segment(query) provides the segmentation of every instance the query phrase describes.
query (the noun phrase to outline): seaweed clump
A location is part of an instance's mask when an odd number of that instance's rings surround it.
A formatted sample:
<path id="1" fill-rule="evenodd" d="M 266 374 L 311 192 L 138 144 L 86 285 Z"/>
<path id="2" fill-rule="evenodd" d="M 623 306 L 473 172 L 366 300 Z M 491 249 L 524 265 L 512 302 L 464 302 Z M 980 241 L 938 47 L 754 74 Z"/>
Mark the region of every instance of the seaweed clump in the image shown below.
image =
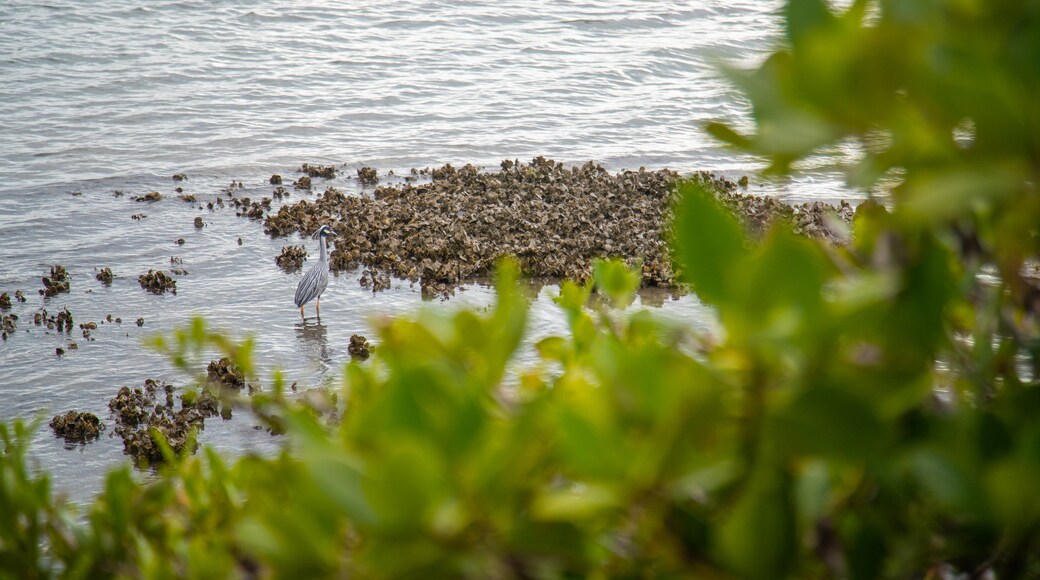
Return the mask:
<path id="1" fill-rule="evenodd" d="M 169 275 L 162 271 L 157 271 L 149 270 L 149 272 L 139 276 L 139 283 L 141 287 L 155 294 L 161 294 L 169 291 L 176 295 L 176 281 Z"/>
<path id="2" fill-rule="evenodd" d="M 280 253 L 275 259 L 277 265 L 283 270 L 288 273 L 292 273 L 298 271 L 302 266 L 307 256 L 306 249 L 301 245 L 292 245 L 283 247 Z"/>
<path id="3" fill-rule="evenodd" d="M 68 411 L 67 413 L 54 416 L 49 424 L 56 436 L 61 437 L 68 443 L 85 443 L 99 438 L 101 431 L 105 430 L 106 426 L 95 414 L 87 412 Z"/>

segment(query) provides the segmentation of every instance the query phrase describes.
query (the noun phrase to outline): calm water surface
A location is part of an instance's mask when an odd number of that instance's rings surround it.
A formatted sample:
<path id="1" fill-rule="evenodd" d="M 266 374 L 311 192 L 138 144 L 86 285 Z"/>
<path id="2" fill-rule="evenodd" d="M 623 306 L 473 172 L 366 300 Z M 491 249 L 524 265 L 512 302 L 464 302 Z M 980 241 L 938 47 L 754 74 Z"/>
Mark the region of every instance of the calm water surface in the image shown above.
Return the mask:
<path id="1" fill-rule="evenodd" d="M 0 4 L 0 271 L 0 291 L 24 290 L 29 302 L 15 305 L 20 329 L 0 346 L 0 420 L 84 409 L 108 419 L 107 401 L 120 388 L 155 376 L 183 385 L 188 379 L 140 344 L 149 333 L 166 332 L 198 313 L 237 336 L 256 334 L 262 374 L 279 367 L 303 386 L 338 381 L 350 334 L 367 332 L 371 315 L 409 313 L 423 305 L 419 293 L 405 282 L 377 295 L 362 289 L 354 272 L 334 278 L 324 299 L 322 322 L 301 321 L 290 300 L 300 274 L 284 274 L 272 260 L 283 245 L 301 241 L 267 239 L 260 223 L 176 199 L 175 186 L 208 203 L 232 180 L 242 180 L 249 196 L 271 195 L 267 177 L 276 172 L 290 177 L 300 163 L 336 163 L 343 175 L 329 184 L 348 192 L 361 193 L 349 176 L 360 166 L 374 166 L 382 173 L 450 163 L 496 166 L 501 159 L 543 155 L 573 164 L 593 159 L 613 170 L 639 167 L 713 170 L 736 176 L 761 167 L 759 161 L 720 149 L 698 129 L 707 120 L 725 119 L 747 128 L 748 107 L 711 68 L 718 60 L 748 65 L 758 63 L 781 34 L 777 1 L 467 1 L 403 0 L 395 2 L 77 1 L 43 3 L 8 0 Z M 104 469 L 125 460 L 118 437 L 68 449 L 45 428 L 38 433 L 33 452 L 41 467 L 54 473 L 58 487 L 81 501 L 97 491 Z M 794 201 L 857 198 L 829 165 L 834 158 L 811 161 L 802 176 L 791 181 L 753 182 L 752 190 Z M 244 414 L 230 421 L 209 420 L 201 440 L 229 453 L 273 448 L 277 441 L 252 429 L 252 419 Z M 89 340 L 32 326 L 32 314 L 42 306 L 53 313 L 67 305 L 78 323 L 119 316 L 123 324 L 102 323 Z M 532 303 L 531 336 L 520 360 L 531 360 L 530 342 L 566 329 L 546 286 Z M 168 269 L 173 256 L 184 260 L 177 295 L 153 296 L 139 288 L 136 277 L 150 269 Z M 653 307 L 662 315 L 704 329 L 713 325 L 710 311 L 690 297 Z M 72 275 L 72 292 L 45 299 L 37 293 L 49 265 L 61 263 Z M 474 285 L 437 309 L 482 306 L 494 301 L 490 290 Z M 96 270 L 108 265 L 117 276 L 110 288 L 94 280 Z M 159 203 L 137 203 L 130 198 L 153 189 L 165 194 Z M 73 340 L 80 347 L 59 358 L 53 353 Z M 200 215 L 207 226 L 197 231 L 191 223 Z M 187 181 L 173 182 L 173 173 L 187 173 Z M 314 194 L 294 193 L 289 202 Z"/>

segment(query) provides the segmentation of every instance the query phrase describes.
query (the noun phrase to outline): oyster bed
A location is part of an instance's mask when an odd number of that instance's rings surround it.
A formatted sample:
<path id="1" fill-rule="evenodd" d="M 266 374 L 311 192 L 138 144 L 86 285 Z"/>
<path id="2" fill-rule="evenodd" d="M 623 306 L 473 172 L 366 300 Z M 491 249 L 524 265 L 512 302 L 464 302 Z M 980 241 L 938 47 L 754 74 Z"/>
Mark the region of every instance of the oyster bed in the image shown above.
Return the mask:
<path id="1" fill-rule="evenodd" d="M 498 171 L 482 171 L 471 165 L 413 171 L 404 184 L 375 187 L 371 196 L 350 196 L 330 187 L 315 200 L 284 205 L 264 218 L 265 230 L 272 237 L 310 233 L 326 222 L 337 232 L 329 263 L 334 272 L 354 270 L 363 264 L 369 273 L 361 282 L 388 274 L 420 283 L 424 295 L 446 295 L 462 284 L 490 276 L 499 257 L 516 256 L 525 274 L 533 278 L 583 280 L 590 276 L 592 260 L 602 257 L 617 257 L 641 269 L 643 286 L 677 287 L 678 283 L 664 239 L 676 182 L 681 176 L 670 169 L 611 172 L 592 162 L 572 167 L 539 156 L 527 164 L 505 160 Z M 736 213 L 752 233 L 760 233 L 780 219 L 798 233 L 843 244 L 844 235 L 837 223 L 851 221 L 853 209 L 846 201 L 834 206 L 817 202 L 794 207 L 770 198 L 739 193 L 737 184 L 704 172 L 691 176 L 714 191 L 721 203 Z M 418 178 L 428 176 L 430 181 L 416 182 Z"/>

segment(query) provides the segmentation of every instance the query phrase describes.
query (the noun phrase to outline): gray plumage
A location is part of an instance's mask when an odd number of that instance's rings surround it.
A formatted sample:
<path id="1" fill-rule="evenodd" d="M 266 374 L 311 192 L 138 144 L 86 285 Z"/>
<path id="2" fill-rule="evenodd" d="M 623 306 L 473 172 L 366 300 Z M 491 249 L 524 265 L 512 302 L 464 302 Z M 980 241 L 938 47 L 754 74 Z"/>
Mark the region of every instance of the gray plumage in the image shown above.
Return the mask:
<path id="1" fill-rule="evenodd" d="M 326 237 L 335 235 L 328 225 L 322 225 L 314 236 L 319 239 L 319 260 L 301 279 L 295 292 L 295 305 L 301 309 L 301 317 L 303 313 L 303 306 L 311 300 L 317 299 L 317 310 L 320 316 L 320 297 L 327 287 L 328 283 L 329 266 L 328 262 Z"/>

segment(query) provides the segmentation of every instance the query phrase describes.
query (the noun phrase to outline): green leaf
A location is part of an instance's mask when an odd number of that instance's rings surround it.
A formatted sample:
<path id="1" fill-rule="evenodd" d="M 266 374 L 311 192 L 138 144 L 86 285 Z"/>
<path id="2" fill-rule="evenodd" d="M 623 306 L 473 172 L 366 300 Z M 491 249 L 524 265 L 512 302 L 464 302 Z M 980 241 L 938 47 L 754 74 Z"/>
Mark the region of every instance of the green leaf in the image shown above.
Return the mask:
<path id="1" fill-rule="evenodd" d="M 740 271 L 735 274 L 740 282 L 736 293 L 740 298 L 738 313 L 746 326 L 759 330 L 786 333 L 803 328 L 813 329 L 823 313 L 821 292 L 830 270 L 826 258 L 815 243 L 795 236 L 779 227 L 774 227 L 766 241 Z M 777 328 L 789 324 L 790 328 Z"/>
<path id="2" fill-rule="evenodd" d="M 616 509 L 621 505 L 621 499 L 613 489 L 602 485 L 577 485 L 569 489 L 544 492 L 535 498 L 531 506 L 532 514 L 535 519 L 546 521 L 575 521 L 601 515 L 608 511 Z"/>
<path id="3" fill-rule="evenodd" d="M 840 388 L 816 387 L 804 391 L 775 418 L 772 432 L 790 453 L 801 456 L 816 455 L 843 462 L 864 462 L 873 459 L 884 443 L 887 435 L 868 403 Z"/>
<path id="4" fill-rule="evenodd" d="M 786 31 L 789 39 L 796 47 L 808 36 L 826 27 L 834 22 L 835 18 L 824 0 L 788 0 L 785 10 Z"/>
<path id="5" fill-rule="evenodd" d="M 680 197 L 676 209 L 674 240 L 675 251 L 683 279 L 690 283 L 701 298 L 710 302 L 719 303 L 731 298 L 729 292 L 732 288 L 732 273 L 742 268 L 746 253 L 744 245 L 746 240 L 741 227 L 730 213 L 721 208 L 709 191 L 701 184 L 689 180 L 682 183 L 679 188 Z"/>
<path id="6" fill-rule="evenodd" d="M 769 579 L 785 577 L 793 561 L 796 547 L 794 512 L 791 502 L 789 484 L 785 474 L 760 472 L 754 476 L 731 512 L 721 524 L 719 531 L 719 548 L 722 558 L 732 570 L 743 577 Z"/>
<path id="7" fill-rule="evenodd" d="M 598 259 L 593 262 L 593 277 L 598 288 L 611 299 L 614 308 L 623 308 L 632 302 L 641 282 L 641 277 L 638 272 L 629 268 L 621 261 L 616 259 L 606 260 Z"/>

